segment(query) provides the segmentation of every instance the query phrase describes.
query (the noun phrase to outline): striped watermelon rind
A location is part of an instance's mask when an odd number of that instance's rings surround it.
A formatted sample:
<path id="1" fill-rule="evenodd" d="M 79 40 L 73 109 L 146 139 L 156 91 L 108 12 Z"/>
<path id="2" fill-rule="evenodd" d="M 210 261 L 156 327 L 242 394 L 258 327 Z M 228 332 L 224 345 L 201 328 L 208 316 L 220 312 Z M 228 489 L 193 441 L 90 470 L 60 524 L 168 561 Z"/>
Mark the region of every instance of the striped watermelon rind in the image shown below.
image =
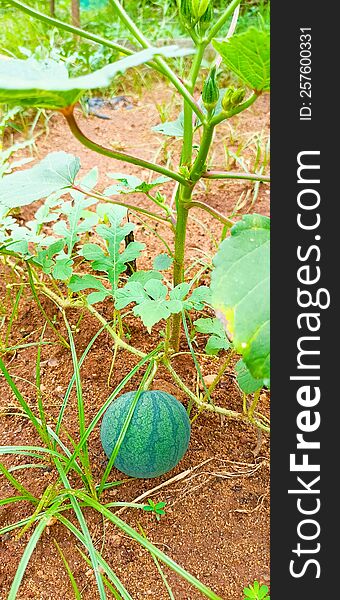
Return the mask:
<path id="1" fill-rule="evenodd" d="M 141 392 L 131 420 L 114 464 L 117 469 L 127 475 L 139 478 L 150 478 L 157 477 L 173 469 L 183 457 L 188 448 L 190 437 L 190 422 L 184 406 L 173 396 L 163 391 L 152 390 Z M 107 409 L 102 420 L 100 435 L 103 448 L 107 456 L 110 458 L 132 402 L 137 392 L 133 391 L 124 394 L 112 402 Z"/>

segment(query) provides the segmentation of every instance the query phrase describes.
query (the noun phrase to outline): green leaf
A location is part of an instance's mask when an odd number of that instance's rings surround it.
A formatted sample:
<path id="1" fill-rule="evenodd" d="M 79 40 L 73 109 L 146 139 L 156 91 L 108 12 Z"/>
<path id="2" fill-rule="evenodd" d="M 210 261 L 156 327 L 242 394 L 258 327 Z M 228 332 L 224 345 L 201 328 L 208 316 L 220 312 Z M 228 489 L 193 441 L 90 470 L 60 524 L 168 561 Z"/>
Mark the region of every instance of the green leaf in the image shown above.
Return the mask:
<path id="1" fill-rule="evenodd" d="M 87 297 L 88 304 L 94 304 L 94 303 L 103 301 L 108 296 L 112 295 L 111 291 L 104 286 L 104 285 L 99 279 L 92 275 L 88 274 L 83 276 L 75 275 L 72 276 L 68 285 L 69 289 L 74 292 L 78 292 L 87 289 L 93 289 L 98 291 L 90 293 Z"/>
<path id="2" fill-rule="evenodd" d="M 269 260 L 270 218 L 255 214 L 243 216 L 242 220 L 231 228 L 231 235 L 222 242 L 214 259 L 214 266 L 211 284 L 212 304 L 237 352 L 242 355 L 244 361 L 252 376 L 257 379 L 270 379 L 270 341 L 269 334 L 270 314 L 269 301 L 270 297 L 269 288 Z"/>
<path id="3" fill-rule="evenodd" d="M 258 596 L 259 600 L 268 600 L 268 596 L 266 599 L 267 594 L 269 590 L 267 586 L 262 584 L 258 592 Z"/>
<path id="4" fill-rule="evenodd" d="M 123 287 L 116 290 L 114 295 L 115 297 L 115 305 L 116 309 L 120 310 L 125 307 L 132 302 L 140 303 L 144 300 L 148 298 L 143 286 L 140 282 L 131 281 L 131 280 Z"/>
<path id="5" fill-rule="evenodd" d="M 183 302 L 177 299 L 171 299 L 166 303 L 170 314 L 176 314 L 182 311 L 183 309 Z"/>
<path id="6" fill-rule="evenodd" d="M 257 379 L 252 376 L 245 362 L 241 358 L 235 366 L 235 369 L 237 377 L 237 382 L 241 390 L 246 394 L 250 394 L 262 388 L 264 384 L 263 379 Z"/>
<path id="7" fill-rule="evenodd" d="M 188 283 L 184 282 L 180 284 L 179 284 L 173 288 L 170 292 L 170 298 L 173 300 L 180 300 L 180 301 L 184 300 L 190 289 L 190 285 Z"/>
<path id="8" fill-rule="evenodd" d="M 270 33 L 266 30 L 258 30 L 251 26 L 247 31 L 235 35 L 224 41 L 213 40 L 212 44 L 219 54 L 220 54 L 225 65 L 239 77 L 243 83 L 253 90 L 260 92 L 269 91 L 270 87 Z"/>
<path id="9" fill-rule="evenodd" d="M 126 263 L 136 259 L 146 245 L 139 242 L 132 242 L 120 253 L 120 247 L 126 236 L 134 230 L 135 225 L 129 222 L 121 225 L 122 220 L 126 214 L 126 209 L 121 210 L 121 207 L 113 207 L 104 210 L 101 204 L 97 209 L 97 215 L 102 215 L 109 220 L 110 225 L 98 225 L 95 232 L 106 241 L 106 252 L 98 244 L 85 244 L 79 254 L 84 256 L 87 260 L 92 261 L 92 268 L 95 270 L 104 271 L 107 275 L 114 291 L 118 285 L 119 275 L 126 270 Z"/>
<path id="10" fill-rule="evenodd" d="M 141 271 L 137 271 L 130 276 L 129 280 L 141 283 L 143 287 L 147 281 L 151 279 L 156 279 L 161 280 L 163 279 L 163 275 L 158 271 L 152 270 L 147 271 L 139 270 Z"/>
<path id="11" fill-rule="evenodd" d="M 177 137 L 181 138 L 184 134 L 184 115 L 183 110 L 179 115 L 176 120 L 162 123 L 153 127 L 152 126 L 152 131 L 166 135 L 172 137 Z"/>
<path id="12" fill-rule="evenodd" d="M 213 335 L 211 336 L 210 336 L 207 343 L 205 347 L 205 351 L 207 355 L 217 355 L 220 350 L 227 350 L 230 346 L 230 344 L 225 335 L 223 338 L 218 336 Z"/>
<path id="13" fill-rule="evenodd" d="M 205 304 L 210 304 L 211 300 L 211 293 L 210 289 L 206 286 L 201 286 L 194 289 L 191 295 L 184 304 L 184 308 L 189 309 L 202 310 Z"/>
<path id="14" fill-rule="evenodd" d="M 145 290 L 150 297 L 154 300 L 163 300 L 166 298 L 167 294 L 167 287 L 158 280 L 152 280 L 154 279 L 147 281 L 144 287 Z"/>
<path id="15" fill-rule="evenodd" d="M 158 322 L 163 319 L 167 319 L 171 313 L 167 306 L 166 302 L 157 302 L 157 300 L 147 299 L 133 308 L 133 313 L 141 318 L 143 323 L 147 328 L 149 332 L 151 332 L 151 328 Z"/>
<path id="16" fill-rule="evenodd" d="M 109 177 L 118 181 L 119 183 L 109 187 L 105 189 L 104 194 L 109 196 L 117 194 L 126 194 L 138 192 L 144 193 L 148 193 L 152 189 L 170 180 L 168 177 L 162 176 L 149 183 L 144 182 L 136 176 L 127 174 L 117 173 L 108 173 Z"/>
<path id="17" fill-rule="evenodd" d="M 166 253 L 162 253 L 155 257 L 153 263 L 153 269 L 160 271 L 166 270 L 170 267 L 173 262 L 173 259 L 167 254 Z"/>
<path id="18" fill-rule="evenodd" d="M 97 213 L 86 210 L 87 207 L 93 204 L 94 200 L 91 198 L 87 198 L 82 195 L 74 200 L 74 202 L 64 202 L 61 208 L 61 212 L 66 215 L 68 220 L 67 222 L 60 220 L 53 227 L 53 231 L 63 237 L 68 248 L 68 253 L 70 257 L 74 246 L 79 239 L 80 234 L 87 232 L 97 223 L 99 218 Z"/>
<path id="19" fill-rule="evenodd" d="M 200 318 L 194 321 L 194 325 L 197 331 L 201 333 L 209 334 L 213 334 L 219 337 L 225 337 L 225 332 L 222 324 L 219 319 L 215 318 Z"/>
<path id="20" fill-rule="evenodd" d="M 73 260 L 70 259 L 63 254 L 57 256 L 54 268 L 52 270 L 53 277 L 58 280 L 64 281 L 70 278 L 72 274 L 72 270 Z"/>
<path id="21" fill-rule="evenodd" d="M 80 168 L 80 162 L 79 158 L 61 151 L 48 154 L 44 159 L 32 168 L 19 171 L 3 177 L 0 181 L 0 204 L 10 208 L 27 205 L 35 201 L 46 197 L 55 192 L 61 192 L 71 187 Z M 8 61 L 0 61 L 0 62 L 10 62 Z"/>
<path id="22" fill-rule="evenodd" d="M 58 254 L 63 250 L 65 243 L 65 239 L 60 239 L 51 244 L 48 248 L 44 250 L 39 248 L 36 255 L 32 258 L 33 262 L 41 267 L 44 273 L 49 274 L 51 273 L 52 269 L 55 264 L 53 257 Z"/>
<path id="23" fill-rule="evenodd" d="M 248 588 L 247 587 L 243 589 L 243 593 L 244 593 L 246 599 L 256 600 L 256 596 L 253 590 L 254 589 Z"/>
<path id="24" fill-rule="evenodd" d="M 133 54 L 108 65 L 87 75 L 74 78 L 70 78 L 64 63 L 58 62 L 48 59 L 42 62 L 31 58 L 24 60 L 12 59 L 0 61 L 0 103 L 15 105 L 53 109 L 59 109 L 74 104 L 85 90 L 109 87 L 116 74 L 125 72 L 129 68 L 138 66 L 149 61 L 156 55 L 162 55 L 168 57 L 184 56 L 194 52 L 190 49 L 181 49 L 175 46 L 159 48 L 149 48 Z"/>
<path id="25" fill-rule="evenodd" d="M 205 347 L 205 352 L 209 355 L 216 355 L 222 349 L 226 350 L 231 346 L 226 336 L 222 323 L 216 318 L 199 318 L 194 323 L 195 327 L 198 332 L 212 334 L 207 343 Z"/>
<path id="26" fill-rule="evenodd" d="M 121 223 L 123 219 L 127 214 L 127 208 L 119 205 L 114 205 L 106 203 L 98 204 L 96 210 L 97 213 L 102 220 L 109 219 L 111 224 L 115 224 L 116 227 Z"/>
<path id="27" fill-rule="evenodd" d="M 120 255 L 120 262 L 125 263 L 132 261 L 139 257 L 141 253 L 146 247 L 147 246 L 143 243 L 135 241 L 133 241 L 128 244 L 126 248 Z"/>

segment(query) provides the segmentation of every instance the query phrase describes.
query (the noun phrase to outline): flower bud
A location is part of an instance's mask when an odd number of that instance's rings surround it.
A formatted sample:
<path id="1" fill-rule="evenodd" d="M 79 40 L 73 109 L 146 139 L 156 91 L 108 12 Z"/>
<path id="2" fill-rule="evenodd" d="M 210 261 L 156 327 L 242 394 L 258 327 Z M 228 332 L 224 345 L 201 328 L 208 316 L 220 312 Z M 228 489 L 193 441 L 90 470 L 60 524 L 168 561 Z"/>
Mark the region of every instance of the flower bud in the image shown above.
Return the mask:
<path id="1" fill-rule="evenodd" d="M 206 12 L 211 0 L 192 0 L 192 13 L 196 20 L 200 19 L 205 13 Z"/>
<path id="2" fill-rule="evenodd" d="M 213 67 L 204 83 L 202 94 L 202 99 L 204 106 L 208 112 L 212 111 L 215 107 L 218 101 L 219 97 L 219 89 L 216 80 L 216 67 Z"/>
<path id="3" fill-rule="evenodd" d="M 199 20 L 198 26 L 199 28 L 200 33 L 205 33 L 209 26 L 212 21 L 214 15 L 212 6 L 209 4 L 205 12 Z"/>
<path id="4" fill-rule="evenodd" d="M 231 87 L 226 90 L 226 91 L 223 97 L 222 102 L 222 108 L 224 112 L 228 112 L 234 108 L 244 100 L 245 94 L 245 89 L 241 88 L 236 89 Z"/>
<path id="5" fill-rule="evenodd" d="M 178 0 L 178 5 L 179 13 L 180 17 L 184 24 L 190 27 L 193 26 L 194 22 L 193 14 L 192 9 L 192 0 Z"/>

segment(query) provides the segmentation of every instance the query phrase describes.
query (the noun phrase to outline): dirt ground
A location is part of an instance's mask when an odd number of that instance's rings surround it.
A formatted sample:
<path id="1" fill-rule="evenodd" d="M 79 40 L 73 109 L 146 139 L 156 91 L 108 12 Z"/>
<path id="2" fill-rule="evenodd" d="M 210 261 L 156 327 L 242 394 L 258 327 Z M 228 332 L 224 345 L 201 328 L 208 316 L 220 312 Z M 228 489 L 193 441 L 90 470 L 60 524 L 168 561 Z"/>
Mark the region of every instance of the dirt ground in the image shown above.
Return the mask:
<path id="1" fill-rule="evenodd" d="M 105 501 L 132 501 L 143 493 L 190 469 L 184 477 L 147 495 L 155 501 L 166 501 L 166 514 L 158 523 L 153 515 L 130 509 L 123 511 L 122 518 L 137 528 L 139 522 L 150 540 L 226 600 L 241 600 L 243 587 L 256 580 L 269 584 L 269 438 L 264 434 L 259 453 L 257 430 L 240 423 L 230 422 L 214 414 L 203 413 L 193 424 L 189 450 L 176 468 L 160 478 L 149 480 L 131 480 L 105 492 Z M 104 121 L 94 117 L 85 118 L 79 110 L 76 118 L 85 132 L 99 143 L 135 154 L 149 160 L 170 162 L 178 156 L 178 143 L 151 132 L 151 127 L 160 121 L 155 102 L 169 102 L 172 94 L 157 85 L 142 102 L 133 99 L 133 109 L 101 110 L 112 118 Z M 57 523 L 47 529 L 33 554 L 18 595 L 18 600 L 44 599 L 71 600 L 74 596 L 62 562 L 54 544 L 55 539 L 65 554 L 85 600 L 98 598 L 93 573 L 80 556 L 71 534 Z M 167 600 L 168 596 L 152 558 L 146 551 L 96 514 L 87 511 L 86 516 L 96 545 L 135 599 Z M 112 340 L 104 332 L 96 341 L 82 369 L 82 382 L 88 423 L 102 405 L 112 390 L 136 363 L 136 358 L 124 351 L 119 351 L 109 387 L 107 383 L 112 357 Z M 141 170 L 92 153 L 77 142 L 68 130 L 61 115 L 52 115 L 48 135 L 41 136 L 37 144 L 39 157 L 43 158 L 49 151 L 61 149 L 79 155 L 84 173 L 95 165 L 99 165 L 101 190 L 109 184 L 106 172 L 127 172 L 142 175 Z M 57 415 L 72 372 L 70 353 L 57 344 L 43 347 L 42 356 L 42 386 L 45 407 L 51 423 Z M 268 96 L 263 96 L 248 112 L 232 119 L 232 130 L 224 125 L 217 134 L 219 143 L 213 161 L 216 166 L 224 166 L 223 141 L 236 150 L 239 142 L 261 131 L 268 132 L 269 118 Z M 0 377 L 0 436 L 2 445 L 33 445 L 39 441 L 26 420 L 18 415 L 18 407 L 4 380 Z M 195 209 L 189 223 L 187 248 L 189 265 L 203 253 L 213 255 L 222 227 L 207 214 Z M 0 541 L 0 600 L 6 598 L 21 556 L 30 536 L 29 531 L 18 541 L 14 532 L 4 535 Z M 32 407 L 36 405 L 34 387 L 36 346 L 6 356 L 7 365 L 19 388 Z M 241 193 L 250 187 L 248 182 L 220 182 L 199 187 L 197 197 L 227 215 L 231 214 Z M 41 315 L 28 293 L 24 295 L 10 341 L 12 346 L 24 337 L 29 342 L 38 341 L 42 325 Z M 235 410 L 242 410 L 242 397 L 231 366 L 216 389 L 215 403 Z M 33 494 L 40 495 L 47 485 L 56 479 L 55 473 L 48 468 L 16 470 L 16 476 Z M 138 225 L 134 238 L 147 244 L 148 251 L 138 264 L 139 268 L 150 268 L 153 257 L 163 251 L 158 240 L 135 214 L 132 219 Z M 126 323 L 132 336 L 130 343 L 143 350 L 152 349 L 162 325 L 156 326 L 150 336 L 140 322 L 129 316 Z M 195 600 L 203 597 L 196 590 L 169 570 L 164 568 L 176 600 Z M 78 357 L 98 329 L 97 321 L 85 316 L 75 336 Z M 32 508 L 23 502 L 0 509 L 0 528 L 31 514 Z M 101 446 L 97 427 L 90 439 L 90 452 L 94 473 L 99 480 L 105 466 L 105 456 Z M 189 387 L 195 389 L 196 371 L 190 357 L 183 355 L 174 359 L 173 365 Z M 173 394 L 186 405 L 188 399 L 177 388 L 166 371 L 160 368 L 152 386 Z M 245 205 L 241 211 L 269 214 L 269 194 L 267 185 L 261 185 L 255 206 Z M 65 426 L 72 436 L 77 434 L 76 399 L 73 393 L 65 417 Z M 203 375 L 216 373 L 224 355 L 218 358 L 208 357 L 201 359 Z M 0 498 L 13 495 L 13 490 L 4 478 L 0 476 Z M 33 217 L 36 205 L 22 208 L 19 218 L 24 222 Z M 150 209 L 149 200 L 138 194 L 129 197 L 129 201 Z M 28 459 L 6 456 L 3 461 L 7 467 L 26 463 Z M 260 410 L 269 415 L 269 393 L 262 393 Z M 51 318 L 56 308 L 42 296 L 40 301 Z M 107 303 L 97 308 L 109 319 L 112 307 Z M 140 374 L 129 382 L 126 391 L 136 389 L 140 380 Z M 159 224 L 158 230 L 171 245 L 172 240 L 164 226 Z M 4 294 L 8 273 L 3 270 L 0 295 Z M 68 314 L 71 323 L 76 323 L 79 315 L 74 310 Z M 114 468 L 109 480 L 121 479 L 121 474 Z M 199 348 L 204 349 L 205 335 L 198 336 Z M 45 339 L 56 341 L 52 331 L 47 330 Z M 208 275 L 202 275 L 201 284 L 209 283 Z M 185 337 L 180 350 L 188 351 Z M 58 327 L 65 334 L 63 326 L 57 314 Z M 171 196 L 171 183 L 164 190 Z"/>

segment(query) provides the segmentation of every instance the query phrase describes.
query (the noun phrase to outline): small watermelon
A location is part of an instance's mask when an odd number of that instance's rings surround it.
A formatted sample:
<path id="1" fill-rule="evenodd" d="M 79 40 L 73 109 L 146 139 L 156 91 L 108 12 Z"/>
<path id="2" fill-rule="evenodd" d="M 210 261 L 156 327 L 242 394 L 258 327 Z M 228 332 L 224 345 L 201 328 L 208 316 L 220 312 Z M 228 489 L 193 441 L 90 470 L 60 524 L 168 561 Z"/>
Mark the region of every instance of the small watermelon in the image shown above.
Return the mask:
<path id="1" fill-rule="evenodd" d="M 173 469 L 183 457 L 189 445 L 190 433 L 190 422 L 184 406 L 173 396 L 163 391 L 151 390 L 140 393 L 133 415 L 114 464 L 117 469 L 129 476 L 140 478 L 150 478 L 157 477 Z M 111 403 L 104 414 L 100 431 L 102 445 L 107 456 L 110 458 L 130 407 L 136 395 L 135 390 L 124 394 Z"/>

